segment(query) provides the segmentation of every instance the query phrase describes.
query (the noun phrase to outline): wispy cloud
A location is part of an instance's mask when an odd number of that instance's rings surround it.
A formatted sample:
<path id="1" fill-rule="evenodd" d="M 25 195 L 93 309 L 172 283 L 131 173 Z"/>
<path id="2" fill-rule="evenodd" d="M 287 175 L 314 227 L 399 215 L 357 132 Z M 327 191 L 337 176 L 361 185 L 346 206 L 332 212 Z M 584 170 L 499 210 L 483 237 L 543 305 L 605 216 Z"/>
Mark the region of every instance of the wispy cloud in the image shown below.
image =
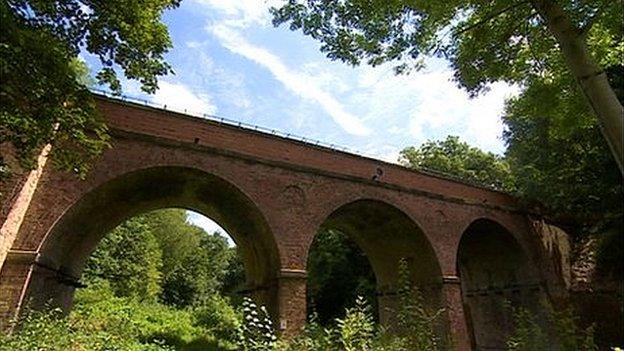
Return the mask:
<path id="1" fill-rule="evenodd" d="M 214 114 L 217 109 L 206 94 L 194 94 L 189 88 L 182 84 L 178 83 L 170 83 L 162 80 L 158 83 L 159 87 L 155 94 L 152 97 L 152 101 L 158 104 L 165 105 L 169 109 L 177 110 L 182 112 L 186 111 L 190 112 L 210 114 Z"/>
<path id="2" fill-rule="evenodd" d="M 365 126 L 357 117 L 347 112 L 341 103 L 336 100 L 330 93 L 324 90 L 316 84 L 317 80 L 313 77 L 303 72 L 292 69 L 286 66 L 280 58 L 264 48 L 252 44 L 242 37 L 238 31 L 226 24 L 221 23 L 206 28 L 215 35 L 221 42 L 223 46 L 233 53 L 240 55 L 256 63 L 269 70 L 274 77 L 279 81 L 288 89 L 303 98 L 319 104 L 332 118 L 335 122 L 339 125 L 348 133 L 361 136 L 370 134 L 370 129 Z"/>
<path id="3" fill-rule="evenodd" d="M 265 26 L 270 24 L 270 15 L 268 9 L 273 6 L 277 6 L 283 3 L 279 0 L 239 0 L 235 1 L 227 0 L 194 0 L 198 3 L 209 6 L 212 11 L 217 11 L 224 22 L 231 26 L 241 28 L 252 25 L 258 25 Z"/>
<path id="4" fill-rule="evenodd" d="M 384 129 L 395 137 L 409 138 L 412 144 L 417 145 L 429 139 L 440 139 L 449 134 L 459 135 L 470 143 L 490 151 L 501 152 L 504 148 L 500 138 L 503 130 L 501 117 L 505 99 L 517 93 L 519 88 L 501 83 L 491 84 L 489 92 L 472 99 L 452 81 L 452 72 L 444 61 L 437 59 L 429 59 L 427 63 L 431 68 L 405 76 L 395 76 L 383 67 L 379 68 L 362 67 L 358 76 L 357 89 L 351 96 L 349 104 L 364 106 L 367 111 L 364 120 L 368 122 L 381 120 L 381 123 L 390 124 Z"/>

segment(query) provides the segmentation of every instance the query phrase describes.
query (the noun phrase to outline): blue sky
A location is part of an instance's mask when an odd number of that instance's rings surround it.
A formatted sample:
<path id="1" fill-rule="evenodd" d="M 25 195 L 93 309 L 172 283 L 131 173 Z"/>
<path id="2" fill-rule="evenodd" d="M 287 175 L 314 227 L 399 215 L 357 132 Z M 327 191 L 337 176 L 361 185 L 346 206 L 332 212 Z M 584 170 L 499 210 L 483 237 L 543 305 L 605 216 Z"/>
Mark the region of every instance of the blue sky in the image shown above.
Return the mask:
<path id="1" fill-rule="evenodd" d="M 137 83 L 124 80 L 124 94 L 148 99 L 171 108 L 217 115 L 343 146 L 375 158 L 396 163 L 400 149 L 412 145 L 417 145 L 429 139 L 442 139 L 451 134 L 485 150 L 501 153 L 505 150 L 501 135 L 503 128 L 500 118 L 505 98 L 517 93 L 517 88 L 500 83 L 493 84 L 487 94 L 471 99 L 451 81 L 452 72 L 444 60 L 426 57 L 426 69 L 404 76 L 394 76 L 391 65 L 373 68 L 368 66 L 354 68 L 340 62 L 331 62 L 320 52 L 318 43 L 298 32 L 292 32 L 284 26 L 276 28 L 271 25 L 268 9 L 274 3 L 260 0 L 221 1 L 216 0 L 184 0 L 179 8 L 165 13 L 163 20 L 168 25 L 174 48 L 165 56 L 176 74 L 160 78 L 160 88 L 154 96 L 142 95 Z M 194 214 L 189 220 L 211 230 L 216 227 Z M 98 69 L 97 59 L 88 55 L 82 55 L 94 71 Z"/>

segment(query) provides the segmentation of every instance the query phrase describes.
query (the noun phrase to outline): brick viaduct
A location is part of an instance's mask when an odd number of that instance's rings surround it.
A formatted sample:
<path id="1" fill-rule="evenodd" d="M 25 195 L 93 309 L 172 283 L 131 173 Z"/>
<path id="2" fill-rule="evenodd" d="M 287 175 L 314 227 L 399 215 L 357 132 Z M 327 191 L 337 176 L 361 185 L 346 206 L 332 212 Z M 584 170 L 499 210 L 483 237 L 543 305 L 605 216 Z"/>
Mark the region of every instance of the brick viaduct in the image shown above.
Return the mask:
<path id="1" fill-rule="evenodd" d="M 369 258 L 376 277 L 381 320 L 388 324 L 396 296 L 397 262 L 406 257 L 415 283 L 424 291 L 429 303 L 445 308 L 445 328 L 451 331 L 455 349 L 502 349 L 511 320 L 503 301 L 509 300 L 535 309 L 543 299 L 559 299 L 565 292 L 557 247 L 550 244 L 561 232 L 521 211 L 514 198 L 502 193 L 411 170 L 396 165 L 233 126 L 153 108 L 96 96 L 98 107 L 106 119 L 113 136 L 113 146 L 100 157 L 84 181 L 46 165 L 42 155 L 39 168 L 3 192 L 0 245 L 0 319 L 6 323 L 28 303 L 35 307 L 51 301 L 69 310 L 85 260 L 106 233 L 129 217 L 158 208 L 178 207 L 194 210 L 216 220 L 234 239 L 244 260 L 249 292 L 265 304 L 284 333 L 297 332 L 306 318 L 306 266 L 309 247 L 320 228 L 337 228 L 351 237 Z"/>

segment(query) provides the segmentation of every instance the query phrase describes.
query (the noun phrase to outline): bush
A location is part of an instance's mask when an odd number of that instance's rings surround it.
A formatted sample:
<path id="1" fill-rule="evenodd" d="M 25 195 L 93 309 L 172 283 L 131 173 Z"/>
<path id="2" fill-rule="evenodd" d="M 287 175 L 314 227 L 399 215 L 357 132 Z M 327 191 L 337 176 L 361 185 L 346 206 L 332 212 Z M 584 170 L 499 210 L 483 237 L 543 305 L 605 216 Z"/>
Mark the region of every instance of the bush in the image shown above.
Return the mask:
<path id="1" fill-rule="evenodd" d="M 173 349 L 157 341 L 149 342 L 142 342 L 136 339 L 128 338 L 124 335 L 97 328 L 87 328 L 81 323 L 76 324 L 72 319 L 64 317 L 60 310 L 53 310 L 46 312 L 31 312 L 20 321 L 20 327 L 19 331 L 9 335 L 0 334 L 0 351 L 40 351 L 94 350 L 103 351 L 168 351 Z"/>
<path id="2" fill-rule="evenodd" d="M 246 297 L 243 301 L 243 322 L 238 330 L 238 350 L 243 351 L 266 351 L 275 349 L 277 338 L 273 325 L 264 306 L 258 307 L 250 298 Z"/>
<path id="3" fill-rule="evenodd" d="M 241 314 L 231 306 L 228 299 L 217 295 L 215 295 L 204 301 L 202 305 L 198 306 L 193 309 L 194 324 L 208 331 L 219 340 L 231 343 L 235 343 L 236 339 L 234 331 L 240 329 L 242 317 Z"/>
<path id="4" fill-rule="evenodd" d="M 574 314 L 572 309 L 566 309 L 560 312 L 556 312 L 548 305 L 546 309 L 548 317 L 546 327 L 539 324 L 533 314 L 524 308 L 519 308 L 514 311 L 514 320 L 515 328 L 507 343 L 508 350 L 513 351 L 551 350 L 556 351 L 597 351 L 598 349 L 593 339 L 594 330 L 593 326 L 586 329 L 582 329 L 578 327 L 578 321 Z"/>
<path id="5" fill-rule="evenodd" d="M 223 314 L 225 301 L 221 305 L 203 306 L 201 313 L 196 310 L 178 309 L 155 302 L 142 302 L 137 299 L 125 297 L 116 297 L 107 281 L 98 281 L 93 287 L 77 291 L 73 313 L 65 317 L 59 309 L 45 312 L 29 312 L 19 323 L 20 328 L 12 335 L 0 335 L 0 351 L 26 351 L 37 350 L 54 351 L 81 350 L 121 351 L 218 350 L 235 350 L 233 344 L 214 336 L 215 328 L 209 328 L 202 317 L 208 315 L 221 315 L 217 322 L 231 318 L 236 319 L 236 315 L 230 307 L 228 314 Z M 220 312 L 210 311 L 211 307 Z"/>

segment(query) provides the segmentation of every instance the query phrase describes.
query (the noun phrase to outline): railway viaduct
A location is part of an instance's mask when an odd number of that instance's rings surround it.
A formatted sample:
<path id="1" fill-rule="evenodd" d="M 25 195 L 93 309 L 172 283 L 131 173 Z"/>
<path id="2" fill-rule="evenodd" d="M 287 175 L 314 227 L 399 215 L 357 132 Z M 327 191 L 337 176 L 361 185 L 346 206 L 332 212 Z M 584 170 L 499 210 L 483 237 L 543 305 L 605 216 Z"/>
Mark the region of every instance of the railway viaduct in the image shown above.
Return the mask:
<path id="1" fill-rule="evenodd" d="M 216 220 L 234 239 L 244 260 L 248 292 L 266 305 L 283 333 L 295 333 L 306 320 L 306 266 L 309 247 L 320 228 L 337 228 L 351 237 L 368 257 L 376 277 L 381 321 L 390 321 L 395 300 L 398 259 L 406 258 L 414 281 L 424 293 L 429 304 L 445 308 L 445 327 L 451 332 L 455 349 L 502 349 L 511 322 L 505 301 L 534 308 L 542 301 L 563 298 L 564 287 L 559 246 L 562 231 L 524 213 L 512 196 L 428 173 L 417 172 L 385 162 L 248 129 L 96 95 L 97 106 L 105 118 L 113 136 L 112 147 L 103 153 L 84 180 L 46 165 L 43 153 L 38 168 L 3 190 L 0 245 L 0 319 L 5 323 L 28 304 L 37 307 L 50 302 L 69 310 L 85 261 L 105 234 L 130 217 L 151 210 L 172 207 L 190 209 Z"/>

